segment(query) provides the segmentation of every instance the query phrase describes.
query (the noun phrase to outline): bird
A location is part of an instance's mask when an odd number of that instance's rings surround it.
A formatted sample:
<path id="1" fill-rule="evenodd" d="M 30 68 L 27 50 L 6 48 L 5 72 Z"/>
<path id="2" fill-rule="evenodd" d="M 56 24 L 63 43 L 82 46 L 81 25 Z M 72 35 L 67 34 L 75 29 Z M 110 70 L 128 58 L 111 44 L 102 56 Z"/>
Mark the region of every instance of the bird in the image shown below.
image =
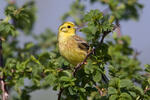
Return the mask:
<path id="1" fill-rule="evenodd" d="M 76 28 L 77 28 L 73 22 L 65 22 L 61 25 L 60 25 L 58 33 L 58 46 L 60 54 L 70 63 L 73 65 L 75 65 L 75 66 L 80 63 L 83 62 L 83 61 L 87 55 L 89 51 L 89 45 L 84 39 L 77 35 L 76 34 Z"/>
<path id="2" fill-rule="evenodd" d="M 58 38 L 57 36 L 58 42 L 58 46 L 60 54 L 70 63 L 75 66 L 81 63 L 85 58 L 90 51 L 90 47 L 88 43 L 82 38 L 80 36 L 76 35 L 76 28 L 77 28 L 73 22 L 65 22 L 61 25 L 60 25 L 58 33 Z M 109 80 L 105 75 L 106 74 L 102 73 L 102 78 L 104 82 L 108 84 Z"/>

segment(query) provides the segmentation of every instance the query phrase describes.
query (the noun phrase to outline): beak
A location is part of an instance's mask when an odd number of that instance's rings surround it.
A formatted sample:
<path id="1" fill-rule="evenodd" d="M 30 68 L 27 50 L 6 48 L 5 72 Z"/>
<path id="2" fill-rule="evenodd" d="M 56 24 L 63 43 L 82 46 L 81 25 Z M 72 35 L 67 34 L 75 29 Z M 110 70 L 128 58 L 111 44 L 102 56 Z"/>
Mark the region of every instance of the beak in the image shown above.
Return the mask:
<path id="1" fill-rule="evenodd" d="M 78 29 L 80 27 L 75 26 L 74 29 Z"/>

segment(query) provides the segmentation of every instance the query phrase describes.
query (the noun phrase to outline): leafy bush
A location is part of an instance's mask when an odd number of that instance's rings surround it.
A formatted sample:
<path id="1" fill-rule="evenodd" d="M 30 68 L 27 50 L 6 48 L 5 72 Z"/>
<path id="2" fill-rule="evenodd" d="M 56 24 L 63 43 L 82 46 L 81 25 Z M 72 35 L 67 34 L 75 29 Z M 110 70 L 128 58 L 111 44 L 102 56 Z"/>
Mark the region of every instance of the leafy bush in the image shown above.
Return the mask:
<path id="1" fill-rule="evenodd" d="M 3 93 L 11 90 L 16 91 L 17 95 L 13 95 L 12 98 L 14 100 L 30 100 L 30 93 L 37 90 L 52 87 L 54 91 L 59 91 L 58 100 L 116 100 L 150 100 L 150 65 L 145 65 L 145 69 L 143 70 L 140 65 L 140 62 L 137 58 L 138 53 L 131 46 L 131 40 L 129 36 L 124 36 L 119 32 L 114 30 L 120 30 L 119 21 L 123 20 L 138 19 L 139 17 L 139 11 L 144 6 L 136 0 L 90 0 L 91 4 L 94 3 L 100 3 L 108 6 L 109 13 L 105 14 L 101 11 L 97 9 L 93 9 L 87 12 L 85 11 L 86 5 L 82 4 L 81 0 L 77 0 L 72 3 L 70 7 L 70 11 L 66 12 L 62 17 L 62 22 L 66 21 L 69 18 L 73 18 L 75 23 L 80 27 L 80 31 L 85 34 L 85 39 L 89 42 L 90 46 L 93 51 L 88 57 L 87 62 L 83 67 L 77 70 L 76 71 L 75 66 L 70 65 L 65 59 L 60 56 L 57 45 L 57 35 L 49 29 L 46 29 L 41 35 L 36 35 L 32 33 L 32 28 L 36 19 L 36 6 L 34 1 L 30 1 L 26 3 L 20 7 L 14 2 L 9 2 L 5 9 L 6 18 L 0 22 L 0 36 L 1 44 L 3 43 L 0 54 L 0 72 L 1 82 L 5 81 L 5 91 L 1 90 L 1 93 L 4 97 Z M 19 44 L 20 42 L 18 39 L 20 34 L 25 34 L 24 38 L 31 37 L 36 43 L 30 42 L 25 43 L 21 48 Z M 27 80 L 31 83 L 29 85 L 25 85 L 25 80 Z M 105 81 L 106 77 L 103 76 L 104 74 L 108 77 L 108 82 Z"/>

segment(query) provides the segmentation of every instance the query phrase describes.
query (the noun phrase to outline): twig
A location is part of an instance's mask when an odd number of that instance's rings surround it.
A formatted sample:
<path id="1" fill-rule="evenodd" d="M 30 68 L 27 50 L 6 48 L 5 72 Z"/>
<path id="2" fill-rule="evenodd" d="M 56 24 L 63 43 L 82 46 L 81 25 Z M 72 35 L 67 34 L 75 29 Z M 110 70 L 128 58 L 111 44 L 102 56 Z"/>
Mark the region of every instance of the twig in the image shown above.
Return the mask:
<path id="1" fill-rule="evenodd" d="M 8 98 L 8 93 L 6 91 L 5 85 L 6 86 L 4 81 L 2 80 L 0 81 L 2 93 L 2 100 L 7 100 Z"/>
<path id="2" fill-rule="evenodd" d="M 121 29 L 119 22 L 118 18 L 117 20 L 116 18 L 116 22 L 117 28 L 116 27 L 117 35 L 119 37 L 121 37 L 122 36 Z"/>
<path id="3" fill-rule="evenodd" d="M 145 77 L 150 77 L 150 73 L 146 73 L 142 75 Z"/>
<path id="4" fill-rule="evenodd" d="M 136 50 L 135 51 L 133 55 L 133 59 L 137 59 L 137 56 L 140 55 L 141 52 L 140 52 Z"/>
<path id="5" fill-rule="evenodd" d="M 61 88 L 58 94 L 58 100 L 61 100 L 61 96 L 63 91 L 64 91 L 64 88 Z"/>
<path id="6" fill-rule="evenodd" d="M 95 87 L 98 91 L 100 95 L 100 96 L 104 96 L 106 94 L 104 93 L 103 92 L 103 87 L 101 90 L 99 87 L 96 83 L 96 81 L 95 83 L 92 79 L 92 81 L 95 86 Z"/>
<path id="7" fill-rule="evenodd" d="M 95 50 L 94 47 L 87 55 L 83 61 L 84 62 L 79 63 L 75 68 L 73 74 L 74 78 L 76 74 L 76 73 L 81 67 L 84 63 L 85 65 L 85 63 L 88 58 Z"/>
<path id="8" fill-rule="evenodd" d="M 144 94 L 148 91 L 150 90 L 150 87 L 146 87 L 144 91 Z"/>
<path id="9" fill-rule="evenodd" d="M 2 40 L 3 40 L 0 36 L 0 67 L 4 67 L 3 61 L 2 48 Z"/>
<path id="10" fill-rule="evenodd" d="M 15 4 L 16 2 L 16 0 L 8 0 L 6 1 L 10 4 Z"/>
<path id="11" fill-rule="evenodd" d="M 7 100 L 8 98 L 8 91 L 7 93 L 6 85 L 4 79 L 4 75 L 2 76 L 0 76 L 0 82 L 2 93 L 2 100 Z M 0 67 L 4 68 L 3 60 L 2 49 L 2 38 L 0 36 Z"/>
<path id="12" fill-rule="evenodd" d="M 97 86 L 95 86 L 99 93 L 101 97 L 102 95 L 103 97 L 103 93 L 101 89 L 96 85 Z"/>

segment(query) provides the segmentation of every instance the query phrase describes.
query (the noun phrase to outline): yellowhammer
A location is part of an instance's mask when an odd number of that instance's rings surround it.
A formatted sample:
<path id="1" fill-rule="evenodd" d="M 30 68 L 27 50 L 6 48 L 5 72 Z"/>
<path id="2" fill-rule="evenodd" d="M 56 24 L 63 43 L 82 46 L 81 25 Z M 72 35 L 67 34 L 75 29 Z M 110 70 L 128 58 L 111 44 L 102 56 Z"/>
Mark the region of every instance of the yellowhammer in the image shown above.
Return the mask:
<path id="1" fill-rule="evenodd" d="M 80 63 L 84 60 L 87 55 L 89 50 L 89 46 L 87 42 L 83 39 L 75 34 L 76 33 L 76 29 L 74 23 L 70 22 L 66 22 L 64 23 L 59 27 L 58 38 L 59 51 L 61 55 L 71 63 L 71 64 L 76 65 Z M 109 80 L 108 79 L 105 75 L 106 74 L 102 73 L 102 79 L 106 82 L 104 83 L 108 83 Z"/>
<path id="2" fill-rule="evenodd" d="M 71 22 L 66 22 L 64 23 L 59 27 L 58 38 L 59 51 L 61 55 L 71 63 L 71 64 L 76 65 L 83 61 L 85 58 L 87 54 L 89 49 L 89 45 L 88 44 L 85 40 L 80 37 L 76 35 L 76 31 L 75 24 Z"/>

